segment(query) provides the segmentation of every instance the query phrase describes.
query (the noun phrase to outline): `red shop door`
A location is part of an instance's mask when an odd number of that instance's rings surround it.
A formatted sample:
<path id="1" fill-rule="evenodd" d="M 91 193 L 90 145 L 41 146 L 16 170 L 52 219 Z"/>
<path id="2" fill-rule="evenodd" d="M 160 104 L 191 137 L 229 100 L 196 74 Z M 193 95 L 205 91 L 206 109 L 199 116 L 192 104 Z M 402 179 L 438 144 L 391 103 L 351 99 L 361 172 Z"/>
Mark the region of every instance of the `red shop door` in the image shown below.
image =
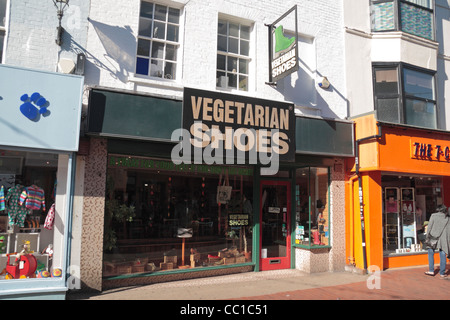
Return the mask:
<path id="1" fill-rule="evenodd" d="M 261 181 L 260 194 L 260 224 L 261 228 L 260 237 L 260 270 L 269 270 L 286 269 L 290 268 L 291 239 L 290 230 L 291 202 L 290 195 L 291 189 L 289 181 Z"/>

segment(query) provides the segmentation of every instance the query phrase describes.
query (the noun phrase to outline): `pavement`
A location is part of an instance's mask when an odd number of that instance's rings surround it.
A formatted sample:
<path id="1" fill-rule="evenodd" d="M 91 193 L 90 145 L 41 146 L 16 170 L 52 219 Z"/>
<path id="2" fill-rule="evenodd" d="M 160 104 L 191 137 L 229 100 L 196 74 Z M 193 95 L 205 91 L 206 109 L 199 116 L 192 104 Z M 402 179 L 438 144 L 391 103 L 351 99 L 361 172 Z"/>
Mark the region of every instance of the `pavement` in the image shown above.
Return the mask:
<path id="1" fill-rule="evenodd" d="M 100 293 L 69 293 L 66 300 L 143 300 L 191 302 L 208 301 L 238 300 L 242 303 L 256 300 L 260 301 L 315 300 L 450 300 L 450 274 L 446 281 L 440 278 L 437 266 L 435 277 L 425 275 L 426 266 L 419 266 L 374 272 L 364 275 L 349 271 L 316 273 L 310 274 L 295 269 L 244 273 L 198 279 L 171 282 L 107 290 Z"/>

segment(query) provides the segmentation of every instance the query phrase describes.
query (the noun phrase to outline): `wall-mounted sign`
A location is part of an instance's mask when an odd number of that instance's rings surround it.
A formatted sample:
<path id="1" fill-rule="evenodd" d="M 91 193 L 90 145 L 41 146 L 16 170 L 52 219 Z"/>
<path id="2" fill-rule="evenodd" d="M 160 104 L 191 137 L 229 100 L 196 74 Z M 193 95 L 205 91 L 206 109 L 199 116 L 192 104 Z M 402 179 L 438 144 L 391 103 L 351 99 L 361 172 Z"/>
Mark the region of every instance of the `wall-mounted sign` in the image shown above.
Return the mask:
<path id="1" fill-rule="evenodd" d="M 270 165 L 270 161 L 295 161 L 295 122 L 294 105 L 289 103 L 272 101 L 242 96 L 227 94 L 220 92 L 213 92 L 189 88 L 185 88 L 183 104 L 183 134 L 182 139 L 185 143 L 181 144 L 172 151 L 172 161 L 176 161 L 173 156 L 182 156 L 180 160 L 185 163 L 194 160 L 194 163 L 220 164 L 224 163 L 231 164 L 255 164 Z"/>
<path id="2" fill-rule="evenodd" d="M 269 68 L 270 72 L 269 83 L 274 83 L 290 74 L 291 73 L 297 71 L 299 67 L 298 62 L 298 40 L 297 17 L 297 6 L 295 6 L 269 26 L 269 59 L 270 63 Z M 295 33 L 291 36 L 287 35 L 285 31 L 285 25 L 295 25 Z"/>
<path id="3" fill-rule="evenodd" d="M 450 143 L 447 145 L 416 142 L 412 142 L 411 157 L 415 159 L 423 160 L 436 161 L 450 161 Z"/>
<path id="4" fill-rule="evenodd" d="M 0 69 L 0 145 L 27 148 L 66 151 L 74 152 L 78 150 L 80 132 L 83 86 L 84 78 L 80 76 L 35 70 L 1 64 Z"/>

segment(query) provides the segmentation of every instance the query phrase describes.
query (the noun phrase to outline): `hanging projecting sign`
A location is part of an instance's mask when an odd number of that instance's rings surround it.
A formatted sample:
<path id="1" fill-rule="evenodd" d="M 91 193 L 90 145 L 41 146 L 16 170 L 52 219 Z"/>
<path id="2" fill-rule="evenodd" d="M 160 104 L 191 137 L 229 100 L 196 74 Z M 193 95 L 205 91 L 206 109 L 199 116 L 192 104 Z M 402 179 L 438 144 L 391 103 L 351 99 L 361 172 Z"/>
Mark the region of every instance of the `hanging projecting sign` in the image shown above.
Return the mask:
<path id="1" fill-rule="evenodd" d="M 269 26 L 269 63 L 270 61 L 269 70 L 270 70 L 269 83 L 273 83 L 285 77 L 293 72 L 297 71 L 299 67 L 298 62 L 298 41 L 297 18 L 297 6 L 295 6 Z M 285 34 L 285 26 L 295 27 L 295 33 L 292 37 Z"/>
<path id="2" fill-rule="evenodd" d="M 189 88 L 185 88 L 183 100 L 183 128 L 179 135 L 173 135 L 171 139 L 175 141 L 179 138 L 185 143 L 180 143 L 172 150 L 172 161 L 182 155 L 181 161 L 185 163 L 193 159 L 195 163 L 220 164 L 224 163 L 231 164 L 260 164 L 270 166 L 275 162 L 284 161 L 295 161 L 295 117 L 293 104 L 228 94 L 220 92 L 213 92 Z"/>

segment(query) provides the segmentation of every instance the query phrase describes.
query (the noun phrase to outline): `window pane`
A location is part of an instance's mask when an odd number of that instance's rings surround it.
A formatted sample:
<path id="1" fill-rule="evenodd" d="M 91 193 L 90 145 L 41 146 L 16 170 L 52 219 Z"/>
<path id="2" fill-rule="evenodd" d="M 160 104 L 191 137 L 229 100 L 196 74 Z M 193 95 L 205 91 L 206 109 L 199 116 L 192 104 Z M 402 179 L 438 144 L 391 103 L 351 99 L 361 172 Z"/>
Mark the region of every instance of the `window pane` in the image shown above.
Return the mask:
<path id="1" fill-rule="evenodd" d="M 152 45 L 152 58 L 158 58 L 163 59 L 164 55 L 163 56 L 164 48 L 164 44 L 162 43 L 156 42 L 154 41 Z"/>
<path id="2" fill-rule="evenodd" d="M 239 73 L 246 74 L 248 74 L 248 60 L 244 59 L 239 59 Z"/>
<path id="3" fill-rule="evenodd" d="M 431 4 L 432 6 L 431 0 L 406 0 L 409 2 L 413 3 L 417 5 L 431 9 L 432 9 Z"/>
<path id="4" fill-rule="evenodd" d="M 220 21 L 219 19 L 218 26 L 218 34 L 225 35 L 226 37 L 227 33 L 227 22 L 225 21 Z"/>
<path id="5" fill-rule="evenodd" d="M 242 39 L 244 39 L 249 40 L 250 38 L 250 27 L 246 26 L 242 26 L 241 24 L 241 33 L 240 35 Z"/>
<path id="6" fill-rule="evenodd" d="M 155 21 L 154 23 L 154 27 L 153 36 L 155 38 L 164 40 L 165 38 L 165 23 Z"/>
<path id="7" fill-rule="evenodd" d="M 167 25 L 167 40 L 169 41 L 178 42 L 178 26 L 172 25 Z"/>
<path id="8" fill-rule="evenodd" d="M 375 71 L 375 76 L 376 80 L 375 87 L 375 95 L 392 94 L 398 94 L 398 74 L 397 69 L 380 69 Z"/>
<path id="9" fill-rule="evenodd" d="M 395 17 L 394 2 L 385 2 L 383 3 L 372 4 L 371 8 L 372 12 L 372 31 L 378 31 L 395 30 Z"/>
<path id="10" fill-rule="evenodd" d="M 150 72 L 150 76 L 163 78 L 162 77 L 163 75 L 163 61 L 161 60 L 153 60 L 151 61 Z"/>
<path id="11" fill-rule="evenodd" d="M 228 56 L 227 63 L 228 61 L 227 67 L 227 71 L 236 72 L 237 72 L 237 58 L 232 57 Z"/>
<path id="12" fill-rule="evenodd" d="M 174 63 L 166 62 L 164 74 L 164 78 L 169 79 L 175 79 L 176 68 L 176 64 Z"/>
<path id="13" fill-rule="evenodd" d="M 238 39 L 234 38 L 229 38 L 228 47 L 228 52 L 233 53 L 239 54 L 237 53 L 239 52 L 238 49 L 239 43 Z"/>
<path id="14" fill-rule="evenodd" d="M 6 0 L 0 0 L 0 26 L 4 27 L 5 26 L 6 14 Z M 1 55 L 0 57 L 1 59 Z"/>
<path id="15" fill-rule="evenodd" d="M 434 100 L 434 80 L 433 82 L 434 77 L 432 75 L 408 69 L 404 69 L 404 81 L 405 93 L 408 95 L 412 95 L 418 97 Z"/>
<path id="16" fill-rule="evenodd" d="M 169 13 L 168 20 L 169 22 L 178 24 L 179 23 L 179 19 L 180 11 L 179 9 L 169 8 Z"/>
<path id="17" fill-rule="evenodd" d="M 248 77 L 246 76 L 239 76 L 239 90 L 244 91 L 248 91 Z"/>
<path id="18" fill-rule="evenodd" d="M 383 121 L 385 121 L 395 123 L 400 123 L 399 112 L 400 103 L 398 98 L 393 98 L 395 99 L 378 99 L 377 102 L 377 116 L 378 120 Z"/>
<path id="19" fill-rule="evenodd" d="M 231 23 L 229 23 L 229 36 L 238 37 L 239 37 L 239 25 Z"/>
<path id="20" fill-rule="evenodd" d="M 249 42 L 245 40 L 241 40 L 240 43 L 240 54 L 242 55 L 249 56 Z"/>
<path id="21" fill-rule="evenodd" d="M 139 35 L 148 37 L 152 37 L 151 27 L 152 25 L 152 21 L 147 19 L 144 19 L 140 18 L 139 27 Z"/>
<path id="22" fill-rule="evenodd" d="M 140 55 L 145 56 L 149 56 L 150 52 L 150 40 L 138 39 L 138 47 L 137 54 Z"/>
<path id="23" fill-rule="evenodd" d="M 146 17 L 152 19 L 153 19 L 153 5 L 154 4 L 142 1 L 141 2 L 141 11 L 140 16 L 142 17 Z"/>
<path id="24" fill-rule="evenodd" d="M 149 59 L 139 58 L 137 58 L 137 62 L 136 71 L 137 74 L 146 75 L 148 75 L 149 61 Z"/>
<path id="25" fill-rule="evenodd" d="M 228 83 L 228 87 L 237 89 L 237 75 L 235 74 L 228 74 L 229 81 Z"/>
<path id="26" fill-rule="evenodd" d="M 224 72 L 217 72 L 216 82 L 216 86 L 219 87 L 226 88 L 227 86 L 227 80 L 226 73 Z"/>
<path id="27" fill-rule="evenodd" d="M 176 46 L 167 44 L 169 45 L 166 45 L 166 59 L 169 60 L 176 61 L 177 57 L 177 50 Z"/>
<path id="28" fill-rule="evenodd" d="M 219 34 L 218 39 L 218 50 L 221 51 L 225 51 L 226 53 L 227 49 L 227 38 L 224 36 L 220 36 Z"/>
<path id="29" fill-rule="evenodd" d="M 222 55 L 217 55 L 217 69 L 224 70 L 225 70 L 226 66 L 226 56 Z"/>
<path id="30" fill-rule="evenodd" d="M 407 124 L 430 128 L 437 128 L 436 113 L 436 105 L 433 103 L 422 101 L 410 99 L 406 99 L 406 110 L 405 121 Z"/>
<path id="31" fill-rule="evenodd" d="M 401 21 L 402 31 L 406 32 L 425 38 L 429 39 L 433 39 L 433 13 L 429 11 L 405 3 L 401 3 Z"/>
<path id="32" fill-rule="evenodd" d="M 155 8 L 155 20 L 166 21 L 167 7 L 159 5 L 156 5 Z"/>

